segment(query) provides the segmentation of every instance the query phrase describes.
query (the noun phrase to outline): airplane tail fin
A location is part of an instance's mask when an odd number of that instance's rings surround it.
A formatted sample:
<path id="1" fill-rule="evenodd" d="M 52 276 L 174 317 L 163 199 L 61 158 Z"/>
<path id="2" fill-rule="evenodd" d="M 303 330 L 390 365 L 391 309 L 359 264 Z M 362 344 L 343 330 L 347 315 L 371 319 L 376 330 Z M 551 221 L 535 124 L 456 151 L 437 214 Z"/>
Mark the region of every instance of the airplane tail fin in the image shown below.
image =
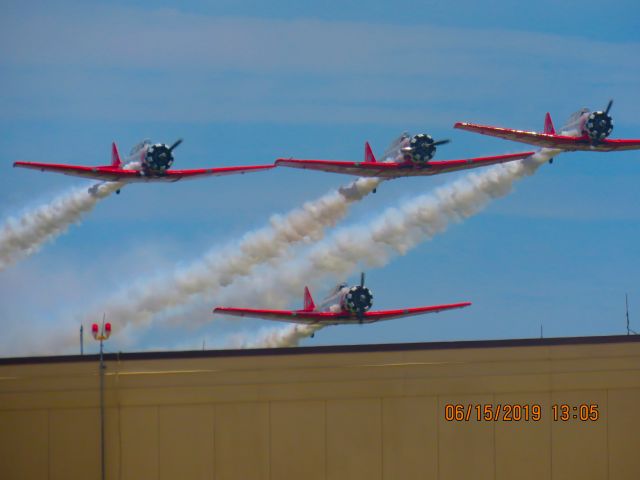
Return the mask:
<path id="1" fill-rule="evenodd" d="M 311 311 L 315 310 L 316 307 L 308 287 L 305 286 L 304 295 L 304 308 L 302 308 L 306 311 Z"/>
<path id="2" fill-rule="evenodd" d="M 544 133 L 546 134 L 555 135 L 556 132 L 549 112 L 547 112 L 545 117 L 544 128 Z"/>
<path id="3" fill-rule="evenodd" d="M 116 145 L 114 141 L 112 144 L 112 149 L 111 166 L 116 168 L 120 168 L 122 163 L 119 154 L 119 153 Z"/>
<path id="4" fill-rule="evenodd" d="M 368 142 L 365 142 L 365 148 L 364 161 L 367 162 L 376 162 L 376 160 L 371 148 Z"/>

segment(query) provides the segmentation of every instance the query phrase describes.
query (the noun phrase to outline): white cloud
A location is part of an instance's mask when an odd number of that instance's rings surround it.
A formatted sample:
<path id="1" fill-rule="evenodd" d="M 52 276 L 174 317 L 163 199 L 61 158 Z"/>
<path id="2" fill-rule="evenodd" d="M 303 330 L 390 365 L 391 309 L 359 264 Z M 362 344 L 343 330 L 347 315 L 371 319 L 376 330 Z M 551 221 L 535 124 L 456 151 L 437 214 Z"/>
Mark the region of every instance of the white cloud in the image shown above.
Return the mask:
<path id="1" fill-rule="evenodd" d="M 394 73 L 405 75 L 429 73 L 444 76 L 486 72 L 487 59 L 516 69 L 540 61 L 559 66 L 581 62 L 610 67 L 626 65 L 638 48 L 638 43 L 612 43 L 552 34 L 512 31 L 505 29 L 464 29 L 423 24 L 414 26 L 305 19 L 283 20 L 242 17 L 217 17 L 190 14 L 168 9 L 148 11 L 138 9 L 106 8 L 74 9 L 73 16 L 65 11 L 40 13 L 30 12 L 7 19 L 4 34 L 13 38 L 11 44 L 5 43 L 2 52 L 3 62 L 21 65 L 72 65 L 78 63 L 100 67 L 148 68 L 163 71 L 182 68 L 244 71 L 279 72 L 283 69 L 297 72 Z"/>
<path id="2" fill-rule="evenodd" d="M 167 121 L 296 121 L 354 123 L 417 123 L 437 113 L 449 124 L 451 112 L 459 114 L 486 109 L 493 101 L 512 101 L 514 108 L 539 110 L 562 100 L 570 93 L 580 103 L 614 95 L 632 104 L 640 99 L 635 87 L 640 81 L 640 68 L 628 62 L 640 48 L 639 42 L 616 43 L 552 34 L 493 29 L 466 29 L 428 25 L 405 25 L 301 19 L 286 20 L 196 15 L 170 10 L 145 11 L 140 9 L 102 7 L 46 12 L 10 13 L 1 35 L 12 41 L 0 42 L 0 63 L 9 70 L 3 82 L 8 93 L 0 97 L 4 115 L 22 118 L 55 118 L 61 116 L 76 118 L 127 119 L 150 117 Z M 624 121 L 635 121 L 635 113 L 622 108 L 616 111 Z"/>

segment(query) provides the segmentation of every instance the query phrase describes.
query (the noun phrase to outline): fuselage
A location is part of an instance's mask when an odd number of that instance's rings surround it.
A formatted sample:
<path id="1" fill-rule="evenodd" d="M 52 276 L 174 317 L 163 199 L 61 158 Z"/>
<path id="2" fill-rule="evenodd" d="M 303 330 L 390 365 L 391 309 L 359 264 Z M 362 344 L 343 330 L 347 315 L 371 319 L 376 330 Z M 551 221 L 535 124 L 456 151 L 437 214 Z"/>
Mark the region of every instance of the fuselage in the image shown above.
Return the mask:
<path id="1" fill-rule="evenodd" d="M 373 295 L 370 289 L 362 285 L 352 286 L 343 283 L 336 286 L 320 303 L 314 311 L 321 312 L 342 313 L 347 317 L 353 317 L 357 320 L 361 316 L 370 309 L 373 303 Z"/>
<path id="2" fill-rule="evenodd" d="M 563 127 L 561 128 L 560 135 L 583 138 L 595 146 L 599 144 L 609 136 L 613 129 L 613 118 L 608 114 L 611 102 L 605 111 L 592 111 L 587 108 L 582 108 L 571 115 Z"/>
<path id="3" fill-rule="evenodd" d="M 171 149 L 164 144 L 154 144 L 148 139 L 144 139 L 132 148 L 129 155 L 124 161 L 130 168 L 138 171 L 145 176 L 162 176 L 171 166 L 174 160 Z"/>

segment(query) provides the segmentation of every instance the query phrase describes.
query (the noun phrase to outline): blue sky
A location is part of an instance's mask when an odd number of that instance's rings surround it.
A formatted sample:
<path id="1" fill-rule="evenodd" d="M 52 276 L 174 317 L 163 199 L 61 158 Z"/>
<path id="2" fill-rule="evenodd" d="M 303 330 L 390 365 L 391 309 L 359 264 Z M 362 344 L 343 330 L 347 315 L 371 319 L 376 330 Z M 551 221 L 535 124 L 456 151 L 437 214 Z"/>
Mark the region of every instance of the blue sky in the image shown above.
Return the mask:
<path id="1" fill-rule="evenodd" d="M 182 2 L 179 8 L 167 2 L 124 2 L 8 2 L 0 31 L 0 148 L 5 175 L 0 176 L 0 213 L 5 219 L 84 182 L 77 179 L 10 168 L 17 159 L 99 165 L 108 163 L 110 141 L 116 140 L 124 152 L 143 137 L 169 143 L 180 136 L 186 140 L 176 152 L 176 165 L 182 168 L 271 162 L 278 157 L 360 159 L 364 139 L 379 153 L 400 131 L 424 132 L 453 141 L 438 151 L 440 160 L 521 151 L 519 145 L 451 129 L 454 121 L 470 121 L 540 130 L 545 112 L 550 111 L 557 126 L 582 105 L 600 109 L 613 97 L 614 137 L 640 137 L 639 5 L 629 0 L 606 6 L 597 1 L 535 2 L 515 10 L 511 2 L 402 2 L 331 2 L 308 6 L 293 2 Z M 366 270 L 378 309 L 473 300 L 471 309 L 366 326 L 326 328 L 303 345 L 535 337 L 543 324 L 545 337 L 624 333 L 624 293 L 630 294 L 632 324 L 638 329 L 640 235 L 640 160 L 638 152 L 608 154 L 568 153 L 517 184 L 513 193 L 490 204 L 488 208 L 380 268 Z M 127 286 L 195 262 L 210 248 L 235 242 L 242 234 L 264 225 L 272 214 L 284 213 L 347 182 L 347 177 L 278 168 L 271 172 L 165 185 L 134 185 L 105 200 L 78 225 L 33 256 L 0 273 L 0 321 L 6 334 L 0 342 L 0 355 L 26 354 L 34 336 L 46 344 L 46 336 L 76 328 L 78 320 Z M 231 333 L 250 334 L 273 325 L 267 322 L 214 319 L 206 308 L 196 309 L 197 325 L 169 325 L 159 320 L 120 345 L 115 334 L 110 349 L 184 348 L 225 342 Z M 343 225 L 366 223 L 387 207 L 396 206 L 458 177 L 452 175 L 392 181 L 351 209 Z M 313 292 L 318 299 L 332 284 Z"/>

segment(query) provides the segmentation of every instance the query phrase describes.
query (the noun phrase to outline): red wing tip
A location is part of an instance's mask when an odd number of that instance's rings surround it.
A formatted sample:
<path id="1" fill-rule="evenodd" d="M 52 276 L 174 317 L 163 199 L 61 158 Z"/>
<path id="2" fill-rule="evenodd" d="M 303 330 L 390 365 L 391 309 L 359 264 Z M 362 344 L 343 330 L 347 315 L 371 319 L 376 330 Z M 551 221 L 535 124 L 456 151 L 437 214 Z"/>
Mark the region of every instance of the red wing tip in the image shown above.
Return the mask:
<path id="1" fill-rule="evenodd" d="M 464 308 L 468 307 L 472 305 L 472 302 L 463 302 L 459 303 L 451 304 L 445 306 L 445 309 Z"/>
<path id="2" fill-rule="evenodd" d="M 29 167 L 33 166 L 38 167 L 46 167 L 50 165 L 50 164 L 36 162 L 24 161 L 15 161 L 13 165 L 14 167 L 19 166 L 24 166 Z"/>
<path id="3" fill-rule="evenodd" d="M 445 307 L 452 308 L 463 308 L 472 305 L 472 302 L 459 302 L 461 303 L 450 304 L 445 306 Z"/>
<path id="4" fill-rule="evenodd" d="M 466 122 L 456 122 L 458 123 L 454 124 L 454 128 L 461 129 L 484 129 L 488 128 L 491 129 L 496 127 L 492 127 L 484 125 Z"/>
<path id="5" fill-rule="evenodd" d="M 457 122 L 454 124 L 454 128 L 463 128 L 471 126 L 471 127 L 480 126 L 480 125 L 475 124 L 467 122 Z"/>

